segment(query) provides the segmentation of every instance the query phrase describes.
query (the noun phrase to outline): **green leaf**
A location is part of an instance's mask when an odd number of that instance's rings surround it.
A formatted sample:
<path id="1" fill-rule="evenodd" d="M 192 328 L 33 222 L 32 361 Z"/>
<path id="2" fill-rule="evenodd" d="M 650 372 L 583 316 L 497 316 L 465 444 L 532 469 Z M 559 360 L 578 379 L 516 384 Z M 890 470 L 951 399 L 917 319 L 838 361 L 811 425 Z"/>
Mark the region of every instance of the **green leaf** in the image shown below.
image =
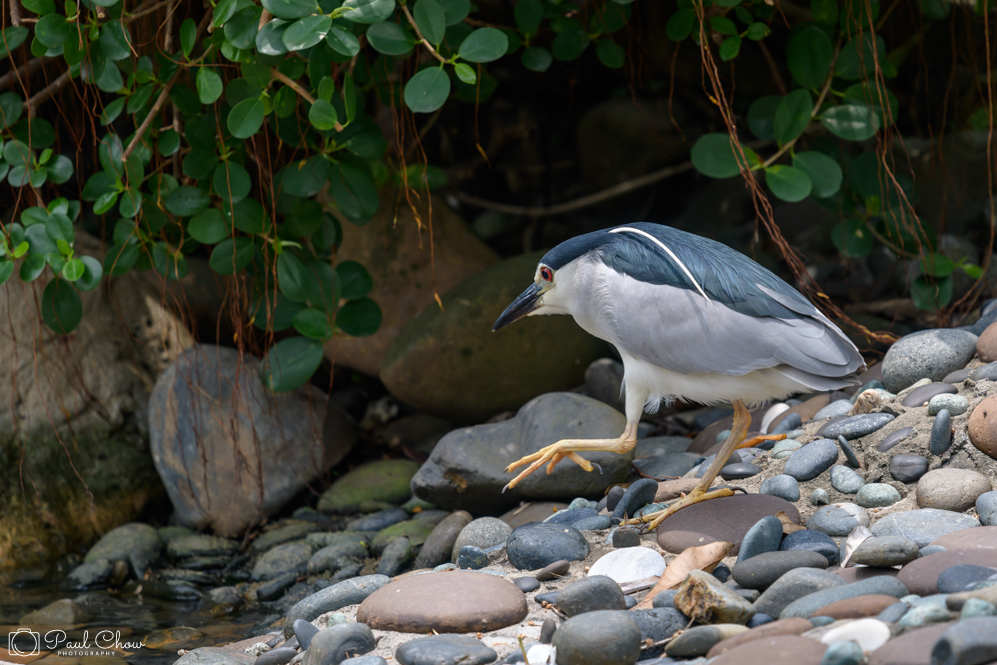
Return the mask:
<path id="1" fill-rule="evenodd" d="M 863 258 L 869 254 L 873 247 L 873 236 L 862 219 L 851 219 L 838 224 L 832 229 L 831 236 L 832 242 L 842 255 L 847 258 Z"/>
<path id="2" fill-rule="evenodd" d="M 230 208 L 223 200 L 223 212 L 227 221 L 237 229 L 248 234 L 260 234 L 269 233 L 270 223 L 269 217 L 261 204 L 252 198 L 247 198 L 240 201 Z M 226 227 L 230 226 L 227 222 Z"/>
<path id="3" fill-rule="evenodd" d="M 105 213 L 111 209 L 117 201 L 118 195 L 116 191 L 111 191 L 100 195 L 94 202 L 94 212 L 99 215 Z"/>
<path id="4" fill-rule="evenodd" d="M 784 97 L 777 107 L 773 120 L 773 130 L 775 138 L 780 145 L 784 145 L 800 136 L 810 123 L 813 108 L 813 104 L 810 92 L 804 89 L 796 89 Z"/>
<path id="5" fill-rule="evenodd" d="M 414 17 L 421 33 L 429 42 L 435 46 L 439 45 L 443 40 L 446 27 L 446 18 L 444 10 L 437 0 L 417 0 L 413 9 Z"/>
<path id="6" fill-rule="evenodd" d="M 192 216 L 207 208 L 209 201 L 209 197 L 207 193 L 200 189 L 190 186 L 182 186 L 165 197 L 164 204 L 167 210 L 173 214 L 182 217 Z"/>
<path id="7" fill-rule="evenodd" d="M 189 59 L 195 45 L 196 31 L 196 23 L 193 19 L 187 18 L 183 22 L 179 30 L 181 49 L 185 57 Z"/>
<path id="8" fill-rule="evenodd" d="M 589 36 L 579 27 L 570 28 L 556 35 L 552 45 L 552 49 L 553 57 L 561 61 L 572 61 L 577 59 L 583 54 L 589 43 Z"/>
<path id="9" fill-rule="evenodd" d="M 719 51 L 722 61 L 729 61 L 737 56 L 740 50 L 742 39 L 737 35 L 733 35 L 726 38 L 721 44 Z"/>
<path id="10" fill-rule="evenodd" d="M 231 204 L 242 200 L 249 194 L 251 187 L 251 179 L 245 168 L 234 161 L 229 160 L 219 164 L 214 170 L 212 182 L 215 192 L 225 201 Z"/>
<path id="11" fill-rule="evenodd" d="M 328 314 L 321 310 L 310 308 L 299 310 L 292 319 L 292 326 L 303 336 L 312 339 L 323 341 L 330 339 L 333 335 L 333 329 L 328 320 Z"/>
<path id="12" fill-rule="evenodd" d="M 32 282 L 42 273 L 46 265 L 46 261 L 44 255 L 40 254 L 30 254 L 22 263 L 19 270 L 19 275 L 22 282 Z"/>
<path id="13" fill-rule="evenodd" d="M 880 126 L 879 117 L 870 107 L 862 104 L 849 103 L 839 105 L 825 111 L 821 114 L 821 122 L 831 133 L 843 139 L 851 141 L 861 141 L 874 137 Z"/>
<path id="14" fill-rule="evenodd" d="M 160 155 L 167 157 L 171 156 L 179 150 L 180 144 L 180 138 L 179 133 L 172 129 L 163 131 L 158 135 L 157 146 Z"/>
<path id="15" fill-rule="evenodd" d="M 269 291 L 256 300 L 252 308 L 252 324 L 260 330 L 277 332 L 288 329 L 292 326 L 293 317 L 304 308 L 301 304 L 292 302 L 278 292 L 274 291 Z"/>
<path id="16" fill-rule="evenodd" d="M 923 275 L 916 278 L 912 283 L 910 292 L 916 308 L 923 310 L 930 310 L 941 309 L 951 301 L 953 293 L 953 280 L 951 276 L 931 281 Z"/>
<path id="17" fill-rule="evenodd" d="M 263 383 L 275 393 L 293 391 L 307 382 L 318 368 L 324 357 L 323 345 L 320 341 L 299 337 L 292 337 L 278 342 L 268 351 L 261 368 Z"/>
<path id="18" fill-rule="evenodd" d="M 286 297 L 295 302 L 305 303 L 312 293 L 311 283 L 316 279 L 310 267 L 295 254 L 289 251 L 284 251 L 277 258 L 277 277 L 280 290 Z"/>
<path id="19" fill-rule="evenodd" d="M 899 102 L 895 94 L 888 89 L 870 89 L 869 82 L 861 82 L 848 87 L 844 92 L 844 100 L 870 105 L 875 111 L 879 117 L 881 126 L 888 126 L 897 120 L 899 113 Z M 885 90 L 885 101 L 889 108 L 889 113 L 885 114 L 883 106 L 880 102 L 880 93 Z"/>
<path id="20" fill-rule="evenodd" d="M 73 163 L 69 158 L 63 155 L 59 155 L 46 166 L 49 181 L 58 184 L 66 183 L 72 175 L 73 171 Z"/>
<path id="21" fill-rule="evenodd" d="M 0 34 L 0 60 L 9 56 L 10 52 L 16 49 L 25 41 L 28 36 L 29 32 L 27 28 L 20 26 L 9 26 L 4 28 Z"/>
<path id="22" fill-rule="evenodd" d="M 265 109 L 262 99 L 250 99 L 242 100 L 232 108 L 227 118 L 227 126 L 233 137 L 240 139 L 247 139 L 256 133 L 262 125 L 264 119 Z"/>
<path id="23" fill-rule="evenodd" d="M 5 92 L 0 95 L 0 129 L 6 128 L 15 124 L 21 116 L 23 109 L 23 102 L 18 94 L 10 92 Z"/>
<path id="24" fill-rule="evenodd" d="M 844 45 L 836 63 L 835 70 L 836 75 L 847 80 L 856 80 L 868 78 L 873 71 L 877 60 L 881 68 L 886 69 L 888 64 L 887 52 L 883 38 L 877 36 L 875 40 L 876 53 L 873 52 L 873 41 L 871 35 L 861 33 Z"/>
<path id="25" fill-rule="evenodd" d="M 0 262 L 0 285 L 3 285 L 10 277 L 13 273 L 15 268 L 15 260 L 4 260 Z"/>
<path id="26" fill-rule="evenodd" d="M 789 202 L 798 202 L 809 196 L 812 190 L 812 184 L 808 176 L 802 171 L 791 166 L 775 165 L 765 169 L 766 182 L 772 191 L 779 199 Z"/>
<path id="27" fill-rule="evenodd" d="M 67 334 L 73 331 L 78 325 L 82 318 L 82 304 L 76 290 L 69 282 L 57 277 L 47 284 L 42 296 L 41 310 L 43 318 L 48 326 L 58 334 Z"/>
<path id="28" fill-rule="evenodd" d="M 313 127 L 321 131 L 334 130 L 338 121 L 338 116 L 335 107 L 328 101 L 321 99 L 317 99 L 311 106 L 309 110 L 309 120 Z"/>
<path id="29" fill-rule="evenodd" d="M 795 81 L 805 88 L 816 89 L 823 85 L 829 73 L 834 51 L 834 47 L 828 34 L 814 24 L 806 24 L 794 31 L 787 44 L 786 53 L 787 65 Z"/>
<path id="30" fill-rule="evenodd" d="M 357 37 L 351 33 L 333 24 L 326 36 L 326 43 L 337 53 L 343 56 L 352 57 L 359 53 L 360 47 Z"/>
<path id="31" fill-rule="evenodd" d="M 710 18 L 710 25 L 713 30 L 721 35 L 729 36 L 737 34 L 737 29 L 735 24 L 730 19 L 723 16 L 714 16 Z"/>
<path id="32" fill-rule="evenodd" d="M 691 150 L 691 160 L 695 168 L 705 175 L 715 178 L 727 178 L 739 174 L 738 160 L 732 148 L 729 135 L 722 133 L 709 133 L 699 138 Z M 749 149 L 745 148 L 746 154 Z"/>
<path id="33" fill-rule="evenodd" d="M 233 239 L 229 238 L 217 243 L 209 258 L 209 266 L 217 273 L 221 275 L 232 275 L 245 269 L 252 261 L 256 252 L 256 247 L 252 238 L 240 237 Z"/>
<path id="34" fill-rule="evenodd" d="M 418 72 L 406 83 L 403 94 L 405 103 L 413 113 L 427 113 L 435 111 L 444 104 L 450 92 L 451 84 L 449 77 L 443 69 L 436 67 L 429 67 Z M 501 36 L 505 39 L 505 35 Z"/>
<path id="35" fill-rule="evenodd" d="M 256 34 L 255 43 L 258 52 L 264 55 L 273 56 L 281 55 L 287 52 L 287 48 L 283 40 L 284 33 L 293 22 L 281 19 L 273 19 L 264 25 L 262 29 Z M 327 41 L 329 37 L 327 34 Z"/>
<path id="36" fill-rule="evenodd" d="M 771 30 L 765 23 L 757 22 L 752 22 L 749 26 L 746 32 L 747 38 L 754 41 L 759 41 L 771 34 Z"/>
<path id="37" fill-rule="evenodd" d="M 386 21 L 374 24 L 369 27 L 366 34 L 368 41 L 375 50 L 386 55 L 397 56 L 403 56 L 411 52 L 416 42 L 415 38 L 407 29 L 396 23 Z"/>
<path id="38" fill-rule="evenodd" d="M 78 289 L 82 291 L 88 291 L 92 290 L 98 286 L 103 274 L 103 270 L 100 263 L 96 258 L 89 256 L 83 256 L 79 259 L 84 265 L 85 269 L 81 277 L 77 280 L 75 284 Z"/>
<path id="39" fill-rule="evenodd" d="M 24 143 L 16 139 L 8 141 L 4 144 L 3 155 L 4 160 L 12 166 L 20 166 L 29 167 L 34 160 L 34 152 Z"/>
<path id="40" fill-rule="evenodd" d="M 811 13 L 815 22 L 822 27 L 828 29 L 832 29 L 837 25 L 838 19 L 838 0 L 811 0 Z"/>
<path id="41" fill-rule="evenodd" d="M 469 85 L 473 85 L 476 83 L 477 77 L 475 70 L 466 64 L 462 63 L 458 63 L 454 66 L 455 74 L 460 81 Z"/>
<path id="42" fill-rule="evenodd" d="M 109 249 L 105 255 L 103 265 L 103 271 L 113 276 L 117 276 L 125 273 L 133 267 L 140 257 L 141 254 L 140 245 L 136 244 L 116 244 Z"/>
<path id="43" fill-rule="evenodd" d="M 253 5 L 239 10 L 225 23 L 223 32 L 227 41 L 237 48 L 247 50 L 255 47 L 259 29 L 259 25 L 263 10 L 260 6 Z"/>
<path id="44" fill-rule="evenodd" d="M 192 217 L 187 227 L 187 231 L 193 239 L 204 244 L 210 245 L 220 242 L 230 235 L 229 226 L 226 222 L 221 211 L 217 208 L 208 208 Z"/>
<path id="45" fill-rule="evenodd" d="M 439 0 L 444 12 L 447 27 L 456 25 L 462 22 L 468 15 L 471 9 L 471 5 L 470 0 Z"/>
<path id="46" fill-rule="evenodd" d="M 596 52 L 598 58 L 605 66 L 615 69 L 622 68 L 625 61 L 625 55 L 622 47 L 613 42 L 608 39 L 602 39 L 597 43 Z"/>
<path id="47" fill-rule="evenodd" d="M 549 68 L 553 61 L 553 57 L 549 51 L 542 47 L 531 46 L 525 49 L 521 57 L 521 62 L 526 69 L 536 72 L 544 72 Z"/>
<path id="48" fill-rule="evenodd" d="M 336 278 L 340 285 L 342 297 L 347 300 L 355 300 L 367 296 L 373 288 L 373 281 L 371 275 L 363 265 L 355 261 L 343 261 L 335 268 Z"/>
<path id="49" fill-rule="evenodd" d="M 517 26 L 523 34 L 532 34 L 538 31 L 542 20 L 544 11 L 543 6 L 539 0 L 519 0 L 515 7 L 514 13 Z"/>
<path id="50" fill-rule="evenodd" d="M 929 253 L 922 257 L 921 264 L 921 268 L 924 274 L 937 278 L 942 278 L 947 277 L 954 272 L 956 265 L 953 260 L 942 254 Z"/>
<path id="51" fill-rule="evenodd" d="M 691 33 L 696 23 L 696 17 L 695 12 L 691 9 L 681 9 L 671 16 L 668 21 L 666 27 L 666 34 L 669 39 L 673 41 L 680 41 L 688 37 Z"/>
<path id="52" fill-rule="evenodd" d="M 86 266 L 80 259 L 73 259 L 67 260 L 61 271 L 61 275 L 67 282 L 75 282 L 83 276 Z"/>
<path id="53" fill-rule="evenodd" d="M 289 194 L 306 198 L 314 196 L 319 192 L 328 180 L 329 176 L 329 163 L 323 155 L 315 155 L 307 160 L 303 160 L 289 164 L 281 171 L 282 177 L 281 183 L 283 190 Z"/>
<path id="54" fill-rule="evenodd" d="M 842 169 L 836 160 L 819 152 L 801 152 L 793 155 L 793 166 L 807 175 L 812 184 L 812 195 L 821 198 L 831 197 L 839 191 L 843 178 Z"/>
<path id="55" fill-rule="evenodd" d="M 371 298 L 362 298 L 347 303 L 340 308 L 336 317 L 336 326 L 345 333 L 353 337 L 363 337 L 373 335 L 381 327 L 382 313 L 378 305 Z"/>
<path id="56" fill-rule="evenodd" d="M 210 68 L 202 65 L 198 70 L 196 78 L 196 86 L 199 99 L 202 104 L 212 104 L 220 98 L 224 88 L 221 77 Z"/>
<path id="57" fill-rule="evenodd" d="M 275 16 L 282 19 L 296 19 L 312 15 L 320 11 L 317 0 L 262 0 L 263 7 L 269 11 Z"/>
<path id="58" fill-rule="evenodd" d="M 415 164 L 407 166 L 404 173 L 404 178 L 399 177 L 399 181 L 410 186 L 432 189 L 448 186 L 450 182 L 445 172 L 441 169 L 432 165 L 426 166 L 419 164 Z"/>
<path id="59" fill-rule="evenodd" d="M 100 117 L 100 122 L 102 126 L 106 126 L 115 120 L 121 113 L 124 110 L 127 99 L 123 97 L 111 101 L 104 109 Z"/>
<path id="60" fill-rule="evenodd" d="M 53 0 L 21 0 L 21 5 L 28 10 L 33 12 L 39 16 L 43 16 L 55 12 L 55 5 Z"/>
<path id="61" fill-rule="evenodd" d="M 186 261 L 182 253 L 178 252 L 172 252 L 164 242 L 158 242 L 153 246 L 152 255 L 152 263 L 156 272 L 170 280 L 178 280 L 182 279 L 186 276 L 188 271 Z"/>
<path id="62" fill-rule="evenodd" d="M 759 98 L 749 107 L 747 121 L 749 128 L 756 137 L 763 140 L 775 140 L 774 125 L 774 115 L 783 98 L 778 96 L 765 96 Z"/>
<path id="63" fill-rule="evenodd" d="M 114 62 L 131 56 L 131 37 L 128 27 L 119 20 L 113 20 L 104 24 L 100 31 L 99 43 L 100 49 L 104 56 Z"/>
<path id="64" fill-rule="evenodd" d="M 283 34 L 283 41 L 289 51 L 302 51 L 318 44 L 325 38 L 332 24 L 332 19 L 327 16 L 308 16 L 298 20 L 286 29 Z"/>
<path id="65" fill-rule="evenodd" d="M 60 47 L 70 35 L 71 31 L 71 26 L 66 20 L 64 16 L 57 14 L 50 14 L 39 19 L 35 26 L 35 38 L 41 43 L 50 48 Z"/>
<path id="66" fill-rule="evenodd" d="M 368 24 L 378 23 L 387 19 L 394 12 L 395 6 L 395 0 L 346 0 L 342 6 L 348 10 L 343 15 L 344 18 L 357 23 Z"/>
<path id="67" fill-rule="evenodd" d="M 334 166 L 330 181 L 330 189 L 340 210 L 348 217 L 355 221 L 368 221 L 376 212 L 379 206 L 378 190 L 370 176 L 358 168 L 344 162 L 340 162 Z"/>
<path id="68" fill-rule="evenodd" d="M 508 37 L 498 29 L 485 27 L 477 29 L 468 36 L 461 44 L 458 53 L 463 59 L 477 63 L 485 63 L 493 61 L 504 55 L 508 47 Z"/>

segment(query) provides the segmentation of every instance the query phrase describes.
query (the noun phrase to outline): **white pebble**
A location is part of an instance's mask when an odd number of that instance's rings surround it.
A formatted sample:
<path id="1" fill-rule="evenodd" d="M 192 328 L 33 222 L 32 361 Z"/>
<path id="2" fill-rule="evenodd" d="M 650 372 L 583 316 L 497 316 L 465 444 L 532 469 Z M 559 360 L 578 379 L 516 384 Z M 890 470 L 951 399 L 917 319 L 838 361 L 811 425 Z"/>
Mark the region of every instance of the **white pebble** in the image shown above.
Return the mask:
<path id="1" fill-rule="evenodd" d="M 820 640 L 825 644 L 832 644 L 837 642 L 854 641 L 861 647 L 864 652 L 871 652 L 884 644 L 891 638 L 891 632 L 889 626 L 883 622 L 872 618 L 867 618 L 853 621 L 828 631 Z"/>
<path id="2" fill-rule="evenodd" d="M 591 567 L 588 576 L 604 575 L 621 584 L 649 577 L 660 577 L 664 572 L 666 565 L 662 555 L 650 548 L 640 547 L 628 547 L 612 551 L 600 558 Z"/>

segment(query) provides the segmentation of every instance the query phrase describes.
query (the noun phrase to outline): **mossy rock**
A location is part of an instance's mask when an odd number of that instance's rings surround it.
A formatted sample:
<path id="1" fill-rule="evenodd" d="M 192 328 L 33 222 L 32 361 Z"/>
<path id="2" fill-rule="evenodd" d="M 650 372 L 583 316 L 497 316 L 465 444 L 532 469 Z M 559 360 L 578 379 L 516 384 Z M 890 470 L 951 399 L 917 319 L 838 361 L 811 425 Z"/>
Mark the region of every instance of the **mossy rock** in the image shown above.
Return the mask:
<path id="1" fill-rule="evenodd" d="M 320 512 L 345 514 L 359 512 L 364 504 L 370 505 L 397 504 L 403 503 L 411 497 L 410 481 L 420 466 L 411 460 L 395 459 L 373 461 L 353 469 L 335 482 L 321 497 L 317 507 Z"/>
<path id="2" fill-rule="evenodd" d="M 442 297 L 443 308 L 433 304 L 423 309 L 395 340 L 382 363 L 381 379 L 394 396 L 412 407 L 456 422 L 479 423 L 500 412 L 517 409 L 532 398 L 545 393 L 572 389 L 582 383 L 589 362 L 606 355 L 607 344 L 585 332 L 568 316 L 540 316 L 527 318 L 493 333 L 492 328 L 499 315 L 534 279 L 536 266 L 543 253 L 539 252 L 507 260 L 488 268 L 457 286 Z"/>

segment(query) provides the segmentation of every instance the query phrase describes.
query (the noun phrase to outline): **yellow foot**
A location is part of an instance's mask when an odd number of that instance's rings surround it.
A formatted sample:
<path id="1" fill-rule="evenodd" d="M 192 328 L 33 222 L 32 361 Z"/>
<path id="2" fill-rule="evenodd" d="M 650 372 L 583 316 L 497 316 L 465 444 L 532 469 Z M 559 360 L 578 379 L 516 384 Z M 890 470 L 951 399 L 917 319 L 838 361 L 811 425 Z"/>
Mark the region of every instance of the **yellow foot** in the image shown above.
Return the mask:
<path id="1" fill-rule="evenodd" d="M 778 441 L 786 439 L 786 434 L 782 434 L 760 435 L 747 439 L 738 445 L 738 449 L 754 447 L 765 441 Z"/>
<path id="2" fill-rule="evenodd" d="M 577 451 L 605 451 L 623 453 L 633 448 L 636 442 L 637 423 L 628 423 L 624 433 L 616 439 L 575 439 L 561 440 L 519 460 L 509 465 L 505 470 L 508 474 L 522 465 L 530 464 L 504 487 L 502 491 L 514 487 L 523 479 L 545 464 L 549 475 L 559 461 L 567 458 L 578 464 L 584 470 L 589 472 L 598 467 L 601 474 L 601 468 L 577 454 Z"/>
<path id="3" fill-rule="evenodd" d="M 711 499 L 732 496 L 735 490 L 729 488 L 724 488 L 708 491 L 704 491 L 697 488 L 672 504 L 667 509 L 643 515 L 639 518 L 627 520 L 626 524 L 636 524 L 647 523 L 647 531 L 654 530 L 666 519 L 680 510 L 699 502 Z"/>

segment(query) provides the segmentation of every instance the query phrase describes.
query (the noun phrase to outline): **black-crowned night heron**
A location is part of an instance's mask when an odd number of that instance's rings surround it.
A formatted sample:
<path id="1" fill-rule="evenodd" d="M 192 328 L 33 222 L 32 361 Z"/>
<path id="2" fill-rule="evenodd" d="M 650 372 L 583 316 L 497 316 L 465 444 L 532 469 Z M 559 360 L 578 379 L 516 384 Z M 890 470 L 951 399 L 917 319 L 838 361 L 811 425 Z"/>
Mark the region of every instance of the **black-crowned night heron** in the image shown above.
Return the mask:
<path id="1" fill-rule="evenodd" d="M 635 447 L 638 424 L 643 410 L 677 398 L 707 404 L 732 401 L 736 413 L 730 435 L 696 488 L 666 510 L 642 518 L 653 529 L 669 515 L 697 501 L 733 494 L 731 489 L 708 490 L 734 450 L 744 442 L 751 417 L 744 404 L 754 405 L 800 393 L 830 391 L 858 383 L 854 373 L 865 365 L 857 349 L 838 328 L 794 288 L 749 258 L 715 241 L 657 224 L 637 223 L 578 236 L 558 245 L 539 261 L 534 282 L 496 320 L 494 331 L 529 315 L 570 314 L 585 331 L 614 345 L 623 359 L 626 427 L 618 439 L 561 440 L 511 464 L 506 471 L 530 464 L 506 486 L 511 487 L 546 463 L 548 473 L 565 457 L 591 472 L 594 466 L 577 453 L 585 451 L 609 451 L 623 453 Z"/>

